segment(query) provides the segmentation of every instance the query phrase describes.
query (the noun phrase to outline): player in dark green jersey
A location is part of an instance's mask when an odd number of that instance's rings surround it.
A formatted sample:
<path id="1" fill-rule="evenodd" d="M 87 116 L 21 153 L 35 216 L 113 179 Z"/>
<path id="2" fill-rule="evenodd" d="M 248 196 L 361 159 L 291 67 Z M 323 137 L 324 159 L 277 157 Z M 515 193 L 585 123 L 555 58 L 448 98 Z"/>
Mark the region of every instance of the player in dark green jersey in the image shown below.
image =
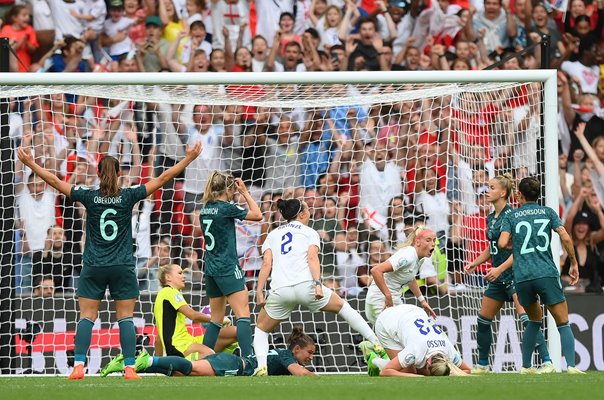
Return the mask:
<path id="1" fill-rule="evenodd" d="M 252 335 L 250 320 L 249 298 L 243 272 L 238 259 L 236 244 L 235 219 L 257 221 L 262 221 L 262 212 L 249 193 L 245 185 L 241 179 L 235 179 L 232 175 L 218 171 L 213 171 L 208 178 L 203 197 L 199 221 L 203 234 L 205 245 L 204 259 L 205 263 L 205 271 L 204 275 L 206 292 L 210 300 L 211 320 L 204 337 L 203 344 L 214 349 L 224 319 L 227 301 L 237 318 L 236 324 L 237 332 L 237 338 L 242 356 L 248 356 L 252 354 Z M 241 208 L 231 203 L 237 190 L 247 203 L 250 210 Z"/>
<path id="2" fill-rule="evenodd" d="M 21 161 L 51 186 L 66 196 L 83 204 L 86 209 L 86 240 L 83 258 L 83 266 L 77 291 L 80 311 L 80 319 L 77 326 L 75 338 L 75 365 L 69 379 L 83 379 L 86 357 L 90 344 L 94 322 L 97 318 L 100 304 L 108 287 L 115 304 L 120 333 L 120 342 L 125 360 L 125 379 L 140 379 L 134 369 L 136 338 L 136 333 L 132 318 L 136 301 L 139 294 L 133 254 L 131 218 L 134 205 L 157 190 L 166 183 L 181 173 L 201 152 L 201 144 L 197 144 L 187 149 L 185 158 L 158 177 L 143 185 L 127 188 L 119 188 L 119 161 L 113 157 L 106 156 L 101 159 L 98 165 L 99 189 L 88 189 L 70 184 L 62 180 L 36 163 L 30 150 L 22 147 L 18 148 L 18 156 Z"/>
<path id="3" fill-rule="evenodd" d="M 535 177 L 526 177 L 520 182 L 517 197 L 521 206 L 504 217 L 498 242 L 499 249 L 512 248 L 513 256 L 513 276 L 519 302 L 525 308 L 530 320 L 524 332 L 522 352 L 523 366 L 521 372 L 528 373 L 536 372 L 532 366 L 532 355 L 536 345 L 537 335 L 541 328 L 542 314 L 540 302 L 545 304 L 555 320 L 560 334 L 562 348 L 568 367 L 568 373 L 580 374 L 584 373 L 575 367 L 575 343 L 574 336 L 568 321 L 568 307 L 561 287 L 559 270 L 552 256 L 551 241 L 551 230 L 556 231 L 571 262 L 569 274 L 576 283 L 578 276 L 578 267 L 572 239 L 565 229 L 555 210 L 548 207 L 541 206 L 536 203 L 541 193 L 541 183 Z"/>
<path id="4" fill-rule="evenodd" d="M 225 353 L 218 353 L 208 356 L 201 360 L 191 361 L 176 356 L 158 357 L 151 357 L 148 353 L 144 352 L 137 356 L 136 367 L 137 372 L 160 373 L 167 375 L 175 374 L 190 376 L 251 376 L 258 364 L 255 356 L 241 357 Z M 294 327 L 288 339 L 288 349 L 276 349 L 269 352 L 267 361 L 269 375 L 316 375 L 303 367 L 312 361 L 315 348 L 315 343 L 313 339 L 303 332 L 302 327 Z"/>
<path id="5" fill-rule="evenodd" d="M 505 302 L 513 302 L 520 319 L 525 329 L 528 324 L 529 319 L 524 308 L 520 305 L 515 291 L 512 267 L 513 259 L 512 250 L 498 247 L 498 241 L 500 234 L 502 222 L 512 209 L 508 202 L 515 189 L 514 181 L 511 175 L 505 173 L 490 180 L 486 199 L 494 206 L 494 211 L 487 216 L 487 236 L 490 244 L 478 257 L 465 268 L 465 273 L 471 273 L 480 265 L 490 259 L 493 267 L 489 270 L 485 276 L 489 283 L 483 297 L 477 321 L 478 362 L 471 372 L 477 374 L 490 372 L 489 363 L 489 357 L 492 341 L 491 323 Z M 543 334 L 539 331 L 537 341 L 537 349 L 543 364 L 539 369 L 540 373 L 555 373 Z"/>

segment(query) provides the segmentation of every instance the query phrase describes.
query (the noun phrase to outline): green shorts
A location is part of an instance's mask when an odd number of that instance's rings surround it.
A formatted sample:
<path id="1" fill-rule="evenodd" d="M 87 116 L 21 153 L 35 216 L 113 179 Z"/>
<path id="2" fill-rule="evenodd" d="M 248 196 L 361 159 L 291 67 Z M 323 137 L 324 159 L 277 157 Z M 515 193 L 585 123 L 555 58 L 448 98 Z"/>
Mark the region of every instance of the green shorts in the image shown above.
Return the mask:
<path id="1" fill-rule="evenodd" d="M 507 302 L 513 302 L 513 296 L 516 291 L 513 280 L 509 280 L 505 282 L 500 282 L 498 281 L 489 283 L 485 291 L 484 296 L 500 301 Z"/>
<path id="2" fill-rule="evenodd" d="M 244 364 L 243 360 L 239 357 L 232 354 L 224 353 L 215 353 L 217 354 L 212 354 L 204 358 L 204 360 L 207 360 L 214 371 L 216 376 L 239 376 L 243 375 L 244 369 Z"/>
<path id="3" fill-rule="evenodd" d="M 245 283 L 245 279 L 241 270 L 239 268 L 239 273 L 225 276 L 205 276 L 206 293 L 209 298 L 223 297 L 246 289 Z"/>
<path id="4" fill-rule="evenodd" d="M 97 267 L 85 266 L 81 272 L 77 294 L 80 297 L 101 300 L 105 297 L 106 288 L 108 287 L 113 300 L 125 300 L 139 298 L 139 289 L 135 265 L 114 265 L 116 266 Z"/>
<path id="5" fill-rule="evenodd" d="M 559 277 L 546 277 L 520 282 L 515 284 L 519 302 L 524 308 L 536 302 L 538 295 L 542 304 L 547 305 L 554 305 L 565 301 L 565 299 Z"/>

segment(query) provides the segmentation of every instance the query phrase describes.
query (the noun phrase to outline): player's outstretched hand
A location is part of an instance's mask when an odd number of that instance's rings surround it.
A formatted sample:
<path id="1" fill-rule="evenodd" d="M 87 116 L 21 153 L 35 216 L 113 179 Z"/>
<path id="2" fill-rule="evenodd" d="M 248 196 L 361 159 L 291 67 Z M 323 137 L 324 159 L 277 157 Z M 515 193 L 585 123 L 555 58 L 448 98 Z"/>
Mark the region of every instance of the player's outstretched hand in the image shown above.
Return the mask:
<path id="1" fill-rule="evenodd" d="M 201 141 L 197 141 L 193 146 L 187 146 L 186 150 L 186 154 L 185 157 L 191 161 L 197 158 L 200 154 L 202 150 L 202 146 Z"/>
<path id="2" fill-rule="evenodd" d="M 467 264 L 464 268 L 464 273 L 468 275 L 471 275 L 477 267 L 476 265 L 473 265 L 470 263 L 471 264 Z"/>
<path id="3" fill-rule="evenodd" d="M 431 318 L 436 319 L 437 317 L 437 316 L 434 311 L 430 306 L 427 301 L 424 300 L 422 303 L 422 306 L 424 310 Z"/>
<path id="4" fill-rule="evenodd" d="M 18 157 L 21 162 L 27 166 L 29 166 L 33 165 L 34 161 L 31 149 L 27 149 L 23 147 L 19 147 L 17 153 L 18 153 Z"/>
<path id="5" fill-rule="evenodd" d="M 574 285 L 578 282 L 579 276 L 578 265 L 576 261 L 573 264 L 572 262 L 569 271 L 569 275 L 571 279 L 570 284 L 570 285 Z"/>

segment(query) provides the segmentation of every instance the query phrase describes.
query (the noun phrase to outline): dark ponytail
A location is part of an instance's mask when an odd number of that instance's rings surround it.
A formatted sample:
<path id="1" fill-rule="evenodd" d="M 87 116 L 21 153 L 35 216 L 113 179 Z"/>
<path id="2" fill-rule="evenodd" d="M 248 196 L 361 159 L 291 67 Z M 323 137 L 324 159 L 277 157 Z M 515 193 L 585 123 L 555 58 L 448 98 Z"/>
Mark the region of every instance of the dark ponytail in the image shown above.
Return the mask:
<path id="1" fill-rule="evenodd" d="M 302 325 L 297 325 L 292 328 L 292 331 L 287 340 L 288 344 L 288 348 L 291 350 L 298 346 L 303 348 L 310 344 L 315 344 L 314 340 L 304 332 Z"/>
<path id="2" fill-rule="evenodd" d="M 541 194 L 541 183 L 537 178 L 533 177 L 527 177 L 522 179 L 518 187 L 519 192 L 523 194 L 524 197 L 527 201 L 532 202 L 537 201 Z"/>
<path id="3" fill-rule="evenodd" d="M 105 156 L 100 161 L 98 165 L 98 175 L 100 179 L 100 191 L 102 197 L 117 197 L 120 193 L 120 189 L 118 183 L 119 167 L 119 163 L 116 158 L 109 156 Z"/>
<path id="4" fill-rule="evenodd" d="M 303 210 L 303 204 L 301 200 L 297 199 L 290 199 L 286 200 L 280 199 L 277 202 L 277 206 L 280 211 L 282 215 L 288 222 L 294 220 Z"/>

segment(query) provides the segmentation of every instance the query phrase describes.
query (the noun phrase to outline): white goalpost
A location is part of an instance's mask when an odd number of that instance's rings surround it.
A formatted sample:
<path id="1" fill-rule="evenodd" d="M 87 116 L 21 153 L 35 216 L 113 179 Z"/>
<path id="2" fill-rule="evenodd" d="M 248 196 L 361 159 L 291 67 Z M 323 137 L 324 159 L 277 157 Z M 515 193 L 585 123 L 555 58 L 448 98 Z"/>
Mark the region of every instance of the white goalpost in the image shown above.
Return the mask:
<path id="1" fill-rule="evenodd" d="M 437 233 L 440 249 L 433 255 L 434 273 L 420 271 L 420 283 L 441 324 L 468 364 L 477 362 L 476 321 L 485 285 L 483 265 L 472 277 L 463 275 L 463 268 L 485 247 L 485 217 L 490 211 L 484 196 L 487 179 L 509 171 L 517 180 L 532 174 L 542 180 L 544 204 L 558 211 L 559 198 L 556 70 L 506 71 L 346 72 L 262 73 L 0 74 L 0 97 L 9 99 L 10 143 L 15 151 L 18 145 L 31 146 L 37 162 L 74 184 L 96 186 L 96 163 L 105 154 L 119 159 L 123 186 L 142 184 L 183 158 L 186 143 L 202 140 L 204 152 L 183 174 L 151 198 L 141 201 L 133 214 L 134 252 L 141 294 L 134 318 L 142 346 L 150 346 L 155 333 L 152 310 L 157 287 L 156 267 L 171 261 L 189 269 L 184 296 L 193 308 L 208 311 L 203 280 L 203 245 L 198 215 L 204 185 L 211 169 L 226 170 L 243 179 L 263 210 L 265 222 L 237 224 L 238 255 L 247 279 L 253 315 L 258 312 L 254 302 L 255 283 L 261 262 L 260 247 L 265 234 L 281 222 L 273 202 L 279 197 L 303 197 L 311 208 L 311 226 L 321 234 L 322 282 L 332 286 L 364 315 L 364 302 L 370 267 L 386 259 L 405 236 L 410 222 L 423 221 Z M 77 290 L 84 236 L 85 214 L 82 207 L 42 187 L 13 156 L 15 199 L 14 265 L 1 267 L 9 272 L 12 309 L 11 320 L 1 320 L 2 331 L 11 330 L 10 371 L 15 374 L 68 374 L 70 369 L 77 312 Z M 313 365 L 317 372 L 359 373 L 366 370 L 356 346 L 361 339 L 335 316 L 299 310 L 272 335 L 273 345 L 280 346 L 294 324 L 301 324 L 319 343 Z M 495 371 L 519 370 L 522 327 L 511 304 L 506 304 L 493 325 L 494 337 L 490 361 Z M 88 363 L 88 373 L 95 373 L 119 351 L 119 336 L 112 306 L 105 300 L 95 325 Z M 554 366 L 560 371 L 561 353 L 555 321 L 548 315 L 546 336 Z M 560 255 L 560 242 L 554 234 L 552 253 Z M 415 299 L 402 292 L 403 302 L 415 304 Z M 190 324 L 193 333 L 202 334 L 202 326 Z"/>

